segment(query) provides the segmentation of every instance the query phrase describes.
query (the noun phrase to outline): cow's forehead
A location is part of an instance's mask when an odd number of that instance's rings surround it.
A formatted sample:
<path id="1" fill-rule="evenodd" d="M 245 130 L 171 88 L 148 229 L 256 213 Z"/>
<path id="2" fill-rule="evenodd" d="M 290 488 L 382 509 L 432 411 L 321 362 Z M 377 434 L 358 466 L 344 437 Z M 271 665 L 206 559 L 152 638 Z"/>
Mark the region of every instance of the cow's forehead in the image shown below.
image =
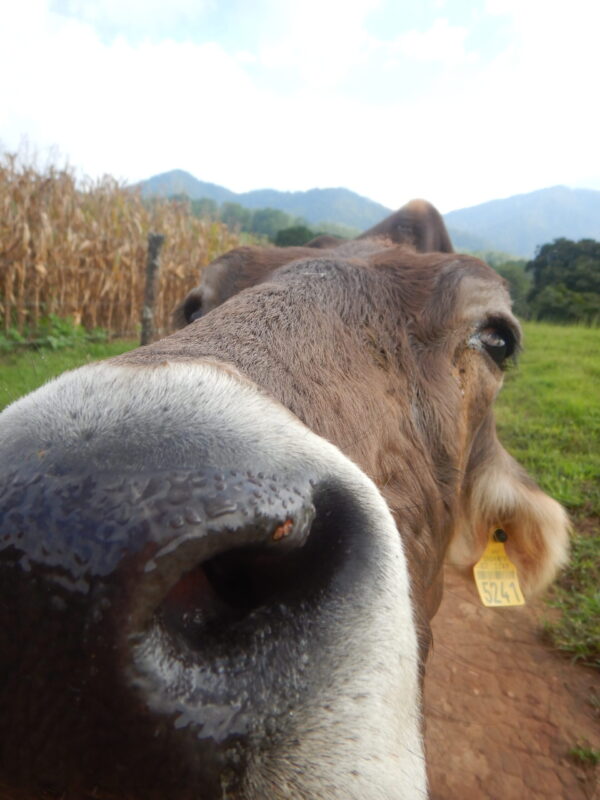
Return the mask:
<path id="1" fill-rule="evenodd" d="M 372 301 L 386 295 L 393 299 L 397 291 L 404 301 L 402 305 L 405 311 L 418 313 L 425 325 L 429 322 L 436 327 L 457 323 L 461 320 L 475 322 L 490 319 L 504 319 L 518 334 L 519 326 L 511 311 L 511 300 L 505 281 L 498 273 L 479 259 L 467 255 L 432 253 L 418 253 L 405 246 L 388 246 L 380 240 L 363 240 L 338 247 L 334 253 L 324 253 L 317 257 L 294 259 L 278 269 L 275 274 L 288 281 L 295 273 L 301 280 L 327 277 L 335 282 L 335 274 L 344 284 L 344 302 L 348 301 L 348 292 L 354 292 L 356 302 L 362 303 L 369 292 L 373 291 Z"/>
<path id="2" fill-rule="evenodd" d="M 444 257 L 444 260 L 437 266 L 438 276 L 435 282 L 436 286 L 434 291 L 438 294 L 451 291 L 457 315 L 468 318 L 482 318 L 488 315 L 506 316 L 517 324 L 512 314 L 510 294 L 505 280 L 484 262 L 470 256 Z"/>
<path id="3" fill-rule="evenodd" d="M 421 314 L 422 320 L 437 326 L 454 325 L 460 323 L 482 324 L 487 320 L 504 320 L 519 338 L 519 325 L 511 310 L 511 298 L 504 279 L 485 263 L 471 256 L 451 254 L 435 254 L 427 253 L 412 258 L 399 256 L 395 279 L 401 282 L 415 282 L 415 268 L 423 275 L 422 284 L 423 288 Z"/>
<path id="4" fill-rule="evenodd" d="M 505 286 L 501 282 L 482 275 L 464 274 L 461 278 L 456 297 L 457 311 L 463 317 L 481 318 L 491 313 L 495 313 L 503 316 L 512 317 L 510 296 Z"/>

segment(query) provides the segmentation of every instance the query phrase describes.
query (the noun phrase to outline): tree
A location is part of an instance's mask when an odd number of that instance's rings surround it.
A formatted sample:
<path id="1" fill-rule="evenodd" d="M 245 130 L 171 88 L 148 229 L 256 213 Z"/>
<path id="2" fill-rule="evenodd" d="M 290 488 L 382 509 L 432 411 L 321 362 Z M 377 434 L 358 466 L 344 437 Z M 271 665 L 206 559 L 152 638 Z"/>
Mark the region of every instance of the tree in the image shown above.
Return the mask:
<path id="1" fill-rule="evenodd" d="M 555 286 L 547 285 L 536 296 L 530 306 L 534 317 L 538 319 L 548 319 L 568 323 L 583 322 L 589 324 L 598 324 L 600 320 L 600 294 L 589 292 L 575 292 L 567 288 L 562 283 Z"/>
<path id="2" fill-rule="evenodd" d="M 305 225 L 297 225 L 281 229 L 277 233 L 274 241 L 277 246 L 302 246 L 315 237 L 317 234 Z"/>
<path id="3" fill-rule="evenodd" d="M 533 275 L 533 286 L 527 297 L 535 317 L 541 319 L 554 319 L 572 322 L 581 321 L 589 324 L 597 323 L 600 318 L 600 242 L 586 239 L 575 242 L 564 238 L 560 238 L 539 248 L 534 259 L 527 263 L 526 270 Z"/>
<path id="4" fill-rule="evenodd" d="M 509 284 L 510 293 L 513 303 L 513 310 L 516 315 L 522 317 L 527 318 L 530 313 L 529 305 L 527 299 L 532 283 L 532 279 L 525 271 L 525 261 L 519 260 L 510 260 L 503 263 L 496 264 L 494 268 Z"/>
<path id="5" fill-rule="evenodd" d="M 218 204 L 212 198 L 202 198 L 200 199 L 191 200 L 191 209 L 193 215 L 202 218 L 202 217 L 206 218 L 215 219 L 219 216 Z"/>
<path id="6" fill-rule="evenodd" d="M 222 205 L 220 215 L 223 223 L 232 228 L 237 228 L 241 230 L 250 230 L 252 218 L 252 212 L 246 208 L 237 203 L 231 202 L 227 202 Z"/>
<path id="7" fill-rule="evenodd" d="M 532 291 L 532 298 L 547 286 L 562 284 L 569 290 L 587 292 L 600 292 L 600 242 L 590 239 L 586 239 L 575 242 L 564 238 L 560 238 L 549 244 L 545 244 L 539 248 L 534 259 L 526 264 L 526 269 L 532 273 L 534 285 Z"/>
<path id="8" fill-rule="evenodd" d="M 290 225 L 291 219 L 290 215 L 277 209 L 267 208 L 259 209 L 253 212 L 250 231 L 254 233 L 267 236 L 274 241 L 278 231 Z"/>

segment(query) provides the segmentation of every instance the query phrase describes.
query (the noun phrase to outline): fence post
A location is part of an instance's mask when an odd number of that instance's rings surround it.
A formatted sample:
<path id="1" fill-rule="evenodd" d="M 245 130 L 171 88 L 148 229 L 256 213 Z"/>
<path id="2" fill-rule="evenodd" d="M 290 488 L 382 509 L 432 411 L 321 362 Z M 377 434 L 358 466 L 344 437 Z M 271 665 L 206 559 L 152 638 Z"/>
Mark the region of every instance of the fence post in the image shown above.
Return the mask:
<path id="1" fill-rule="evenodd" d="M 154 317 L 160 262 L 159 256 L 161 248 L 164 242 L 164 236 L 159 234 L 150 233 L 148 236 L 148 247 L 144 301 L 141 318 L 141 345 L 149 344 L 155 336 Z"/>

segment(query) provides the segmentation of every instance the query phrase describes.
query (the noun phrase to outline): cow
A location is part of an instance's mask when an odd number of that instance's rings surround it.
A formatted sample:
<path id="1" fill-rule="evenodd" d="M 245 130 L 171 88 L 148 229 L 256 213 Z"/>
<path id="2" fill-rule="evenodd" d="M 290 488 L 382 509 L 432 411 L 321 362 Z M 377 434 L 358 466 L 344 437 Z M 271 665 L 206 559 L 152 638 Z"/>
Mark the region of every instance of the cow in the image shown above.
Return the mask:
<path id="1" fill-rule="evenodd" d="M 491 530 L 501 527 L 527 597 L 543 590 L 567 556 L 568 523 L 563 508 L 543 492 L 498 442 L 492 405 L 523 338 L 503 279 L 475 257 L 455 254 L 438 211 L 423 201 L 414 201 L 356 240 L 318 248 L 240 248 L 216 260 L 177 311 L 178 330 L 154 344 L 64 374 L 11 405 L 0 416 L 0 796 L 13 800 L 52 798 L 115 800 L 410 800 L 427 797 L 420 696 L 432 618 L 440 602 L 445 561 L 469 570 L 483 553 Z"/>

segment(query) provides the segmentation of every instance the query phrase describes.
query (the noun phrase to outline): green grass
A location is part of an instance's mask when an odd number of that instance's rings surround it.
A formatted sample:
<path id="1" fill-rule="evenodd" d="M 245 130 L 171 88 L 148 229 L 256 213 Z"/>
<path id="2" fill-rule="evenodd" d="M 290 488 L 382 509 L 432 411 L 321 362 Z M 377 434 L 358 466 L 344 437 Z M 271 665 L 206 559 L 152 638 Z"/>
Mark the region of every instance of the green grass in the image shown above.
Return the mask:
<path id="1" fill-rule="evenodd" d="M 17 351 L 0 356 L 0 410 L 21 396 L 35 389 L 43 383 L 67 370 L 88 363 L 119 354 L 134 347 L 138 342 L 127 340 L 117 340 L 112 342 L 81 343 L 73 347 L 57 350 L 50 349 Z"/>
<path id="2" fill-rule="evenodd" d="M 561 611 L 560 618 L 545 622 L 546 634 L 554 646 L 576 659 L 593 666 L 600 665 L 600 476 L 600 329 L 525 322 L 525 350 L 518 369 L 509 374 L 497 405 L 498 430 L 503 443 L 548 493 L 555 497 L 568 508 L 580 533 L 574 537 L 571 564 L 550 594 L 549 602 Z M 0 355 L 0 408 L 67 369 L 123 352 L 137 344 L 132 341 L 117 341 L 109 343 L 82 343 L 69 349 L 30 351 Z"/>
<path id="3" fill-rule="evenodd" d="M 600 329 L 580 326 L 562 326 L 543 323 L 525 323 L 525 350 L 517 370 L 509 374 L 497 406 L 498 429 L 502 442 L 547 492 L 566 506 L 571 515 L 577 532 L 573 538 L 570 564 L 548 595 L 548 603 L 560 611 L 560 616 L 544 622 L 545 634 L 553 646 L 579 661 L 593 667 L 600 668 Z"/>
<path id="4" fill-rule="evenodd" d="M 581 764 L 586 765 L 597 766 L 600 762 L 600 750 L 596 749 L 585 744 L 580 744 L 570 749 L 569 754 L 574 760 Z"/>
<path id="5" fill-rule="evenodd" d="M 108 342 L 108 334 L 105 330 L 98 328 L 92 331 L 87 331 L 82 325 L 78 324 L 71 318 L 61 318 L 53 313 L 39 320 L 35 330 L 26 326 L 21 332 L 15 327 L 0 332 L 0 355 L 26 349 L 47 349 L 56 350 L 75 347 L 94 342 Z"/>
<path id="6" fill-rule="evenodd" d="M 525 349 L 517 370 L 509 374 L 498 402 L 496 415 L 500 437 L 505 446 L 532 474 L 543 488 L 573 512 L 600 516 L 600 329 L 580 326 L 564 326 L 541 323 L 525 323 Z"/>
<path id="7" fill-rule="evenodd" d="M 586 535 L 576 534 L 573 538 L 570 565 L 549 593 L 548 604 L 560 610 L 560 618 L 551 620 L 545 620 L 543 628 L 545 636 L 553 646 L 573 659 L 593 668 L 600 669 L 600 537 L 598 529 Z"/>

